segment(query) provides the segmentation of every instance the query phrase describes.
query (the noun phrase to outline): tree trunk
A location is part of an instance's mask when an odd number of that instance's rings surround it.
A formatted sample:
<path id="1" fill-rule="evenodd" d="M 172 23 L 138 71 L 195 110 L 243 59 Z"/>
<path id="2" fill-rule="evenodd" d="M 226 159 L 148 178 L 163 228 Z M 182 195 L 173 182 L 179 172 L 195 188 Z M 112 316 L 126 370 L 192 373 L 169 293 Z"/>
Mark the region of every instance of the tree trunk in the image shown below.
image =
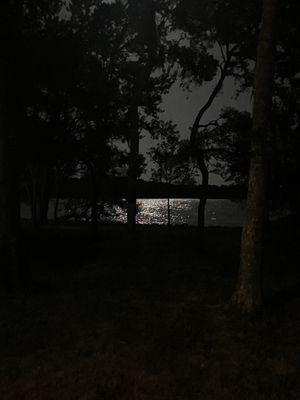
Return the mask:
<path id="1" fill-rule="evenodd" d="M 54 207 L 53 214 L 53 218 L 55 223 L 59 222 L 58 221 L 58 212 L 60 200 L 59 193 L 57 192 L 56 194 Z"/>
<path id="2" fill-rule="evenodd" d="M 19 168 L 18 163 L 19 157 L 18 134 L 17 134 L 22 117 L 22 105 L 20 99 L 20 77 L 17 71 L 19 64 L 18 60 L 20 47 L 21 5 L 3 0 L 0 5 L 0 15 L 3 15 L 0 28 L 0 43 L 1 47 L 0 70 L 0 194 L 0 255 L 1 277 L 5 287 L 12 290 L 18 289 L 20 285 L 20 259 L 19 255 L 20 239 L 20 213 L 19 190 Z"/>
<path id="3" fill-rule="evenodd" d="M 153 0 L 148 0 L 144 5 L 142 14 L 139 15 L 140 25 L 139 25 L 143 32 L 138 32 L 145 40 L 143 44 L 148 54 L 148 59 L 145 65 L 141 66 L 140 62 L 134 62 L 136 70 L 136 79 L 131 106 L 132 120 L 131 118 L 132 125 L 130 141 L 129 145 L 130 149 L 130 156 L 128 172 L 128 185 L 127 208 L 127 224 L 130 231 L 134 232 L 136 227 L 137 201 L 137 183 L 139 162 L 139 122 L 138 107 L 147 104 L 147 82 L 148 82 L 153 68 L 156 62 L 158 54 L 157 32 L 155 6 Z M 130 7 L 134 7 L 136 10 L 136 3 L 130 1 L 129 3 Z M 145 31 L 147 31 L 147 35 L 145 36 Z"/>
<path id="4" fill-rule="evenodd" d="M 37 208 L 38 199 L 37 194 L 37 183 L 35 179 L 33 178 L 32 182 L 31 199 L 31 205 L 32 219 L 32 223 L 34 227 L 38 227 Z"/>
<path id="5" fill-rule="evenodd" d="M 60 197 L 60 182 L 58 168 L 55 173 L 55 201 L 53 213 L 53 219 L 56 224 L 58 221 L 58 213 Z"/>
<path id="6" fill-rule="evenodd" d="M 49 172 L 50 168 L 46 165 L 43 170 L 42 173 L 41 181 L 40 194 L 39 215 L 39 221 L 41 225 L 47 225 L 48 223 L 48 213 L 50 197 L 50 179 Z"/>
<path id="7" fill-rule="evenodd" d="M 249 179 L 246 213 L 246 218 L 243 230 L 241 244 L 240 267 L 238 282 L 236 291 L 233 297 L 233 302 L 243 314 L 253 314 L 261 308 L 262 304 L 261 273 L 261 269 L 263 250 L 263 243 L 265 223 L 267 180 L 266 153 L 266 140 L 270 130 L 270 110 L 272 102 L 272 96 L 275 44 L 275 20 L 277 0 L 264 0 L 263 4 L 262 21 L 261 29 L 258 42 L 256 72 L 255 73 L 255 91 L 253 111 L 253 125 Z"/>
<path id="8" fill-rule="evenodd" d="M 32 218 L 33 226 L 36 227 L 48 224 L 48 213 L 50 197 L 49 184 L 49 168 L 46 166 L 39 166 L 31 171 L 32 182 L 31 199 Z"/>
<path id="9" fill-rule="evenodd" d="M 197 143 L 198 133 L 199 126 L 202 119 L 207 110 L 210 108 L 214 100 L 220 92 L 223 86 L 224 81 L 227 75 L 227 66 L 229 63 L 232 56 L 228 55 L 228 59 L 222 70 L 218 80 L 212 92 L 204 105 L 199 111 L 192 126 L 190 138 L 191 152 L 193 156 L 196 161 L 202 177 L 201 194 L 200 200 L 198 206 L 198 226 L 199 230 L 202 240 L 204 239 L 205 217 L 205 209 L 207 197 L 209 174 L 205 161 L 203 150 L 199 147 L 199 143 Z"/>
<path id="10" fill-rule="evenodd" d="M 132 125 L 130 141 L 130 153 L 128 173 L 128 187 L 127 210 L 127 221 L 128 227 L 131 232 L 135 231 L 136 223 L 137 203 L 136 205 L 137 189 L 138 166 L 139 144 L 139 126 L 138 105 L 134 100 L 134 104 L 132 106 L 132 112 L 131 119 Z"/>
<path id="11" fill-rule="evenodd" d="M 14 290 L 19 288 L 20 280 L 19 250 L 20 234 L 19 217 L 20 219 L 18 184 L 18 177 L 16 169 L 16 165 L 11 165 L 16 151 L 15 147 L 11 142 L 10 134 L 6 137 L 9 130 L 8 126 L 4 121 L 5 117 L 1 114 L 0 137 L 0 222 L 0 265 L 2 269 L 2 279 L 5 288 L 9 290 Z"/>
<path id="12" fill-rule="evenodd" d="M 97 184 L 98 182 L 95 171 L 92 166 L 91 169 L 90 173 L 91 179 L 91 229 L 91 234 L 92 238 L 96 239 L 98 235 L 98 189 Z"/>
<path id="13" fill-rule="evenodd" d="M 170 204 L 170 199 L 168 196 L 167 203 L 167 208 L 168 224 L 168 230 L 172 229 L 171 228 L 171 219 Z"/>
<path id="14" fill-rule="evenodd" d="M 41 225 L 47 225 L 49 222 L 48 218 L 48 214 L 50 199 L 48 194 L 44 194 L 46 195 L 42 196 L 40 206 L 40 221 Z"/>
<path id="15" fill-rule="evenodd" d="M 198 227 L 203 245 L 204 243 L 204 239 L 205 217 L 205 209 L 207 200 L 207 196 L 209 179 L 209 175 L 207 167 L 204 160 L 202 159 L 203 160 L 198 160 L 198 166 L 200 170 L 202 177 L 202 182 L 201 186 L 202 192 L 201 197 L 199 201 L 198 208 Z"/>

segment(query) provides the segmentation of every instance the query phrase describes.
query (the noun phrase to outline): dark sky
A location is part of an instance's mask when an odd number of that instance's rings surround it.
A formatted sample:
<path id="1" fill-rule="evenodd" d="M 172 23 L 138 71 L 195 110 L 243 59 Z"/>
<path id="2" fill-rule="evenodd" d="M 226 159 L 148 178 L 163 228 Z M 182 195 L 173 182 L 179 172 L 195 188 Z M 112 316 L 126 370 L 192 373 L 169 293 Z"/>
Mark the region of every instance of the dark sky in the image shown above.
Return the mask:
<path id="1" fill-rule="evenodd" d="M 165 111 L 161 116 L 167 120 L 171 120 L 176 123 L 182 137 L 186 139 L 189 135 L 189 130 L 200 107 L 204 104 L 212 90 L 215 82 L 211 82 L 198 87 L 196 87 L 190 92 L 184 90 L 180 87 L 179 83 L 175 83 L 168 94 L 163 99 L 162 107 Z M 237 90 L 232 79 L 229 78 L 225 81 L 222 93 L 217 97 L 211 107 L 204 116 L 203 123 L 209 122 L 211 120 L 218 118 L 220 110 L 224 107 L 234 107 L 243 110 L 251 111 L 251 98 L 250 93 L 244 93 L 237 98 L 235 98 Z M 141 141 L 140 149 L 141 153 L 146 153 L 154 143 L 147 134 Z M 210 178 L 210 184 L 222 184 L 224 180 L 219 176 L 211 173 Z M 149 178 L 149 171 L 145 177 Z"/>

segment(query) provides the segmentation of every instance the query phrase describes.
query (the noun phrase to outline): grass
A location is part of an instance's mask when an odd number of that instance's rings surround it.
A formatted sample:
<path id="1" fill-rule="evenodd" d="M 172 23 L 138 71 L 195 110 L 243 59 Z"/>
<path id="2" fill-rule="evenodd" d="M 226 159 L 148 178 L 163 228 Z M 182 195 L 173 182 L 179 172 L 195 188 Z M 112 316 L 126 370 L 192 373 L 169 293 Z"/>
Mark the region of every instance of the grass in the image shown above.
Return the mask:
<path id="1" fill-rule="evenodd" d="M 262 318 L 258 320 L 243 320 L 227 306 L 235 284 L 238 267 L 240 230 L 233 228 L 208 228 L 205 252 L 200 249 L 197 230 L 186 227 L 175 227 L 170 233 L 163 227 L 140 227 L 135 235 L 130 237 L 124 227 L 102 227 L 97 243 L 92 242 L 83 229 L 57 228 L 50 227 L 37 233 L 26 231 L 25 249 L 35 282 L 30 293 L 14 296 L 2 296 L 0 306 L 0 399 L 7 400 L 74 400 L 92 399 L 107 400 L 216 400 L 220 399 L 287 400 L 300 399 L 300 367 L 299 362 L 300 340 L 300 300 L 296 291 L 300 281 L 297 265 L 299 249 L 280 228 L 274 228 L 267 241 L 264 268 L 264 280 L 266 307 Z"/>

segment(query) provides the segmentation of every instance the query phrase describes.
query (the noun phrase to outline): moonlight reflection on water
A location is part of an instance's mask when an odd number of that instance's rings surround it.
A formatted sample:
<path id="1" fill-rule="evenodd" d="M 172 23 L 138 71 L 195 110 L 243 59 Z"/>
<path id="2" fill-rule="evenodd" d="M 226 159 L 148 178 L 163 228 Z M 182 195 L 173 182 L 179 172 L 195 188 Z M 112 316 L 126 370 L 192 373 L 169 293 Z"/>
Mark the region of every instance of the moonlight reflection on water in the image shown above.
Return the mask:
<path id="1" fill-rule="evenodd" d="M 239 202 L 235 202 L 228 200 L 208 200 L 206 210 L 206 224 L 210 226 L 241 226 L 243 221 L 244 213 L 244 204 Z M 140 224 L 154 224 L 163 225 L 167 224 L 167 199 L 139 199 L 137 203 L 138 204 L 137 223 Z M 194 199 L 170 199 L 171 217 L 171 223 L 175 225 L 197 225 L 197 214 L 198 200 Z M 113 209 L 111 217 L 108 220 L 125 223 L 126 221 L 126 210 L 116 206 Z"/>

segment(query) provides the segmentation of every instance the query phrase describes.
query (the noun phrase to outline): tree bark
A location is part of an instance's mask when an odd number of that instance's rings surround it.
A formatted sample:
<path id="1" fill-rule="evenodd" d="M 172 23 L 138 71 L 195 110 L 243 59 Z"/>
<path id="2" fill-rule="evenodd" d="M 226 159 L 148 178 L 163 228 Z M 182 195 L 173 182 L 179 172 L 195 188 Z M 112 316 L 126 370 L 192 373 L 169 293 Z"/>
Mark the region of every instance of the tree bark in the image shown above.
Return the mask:
<path id="1" fill-rule="evenodd" d="M 255 90 L 253 110 L 253 121 L 250 166 L 246 214 L 246 218 L 243 230 L 241 242 L 240 268 L 237 287 L 233 298 L 233 302 L 243 314 L 252 314 L 258 311 L 262 305 L 261 270 L 263 251 L 263 245 L 265 222 L 267 182 L 267 163 L 266 156 L 267 138 L 270 132 L 270 111 L 272 103 L 272 95 L 274 68 L 275 38 L 275 20 L 277 5 L 277 0 L 263 0 L 262 21 L 257 50 L 257 61 L 255 75 Z"/>
<path id="2" fill-rule="evenodd" d="M 20 288 L 20 260 L 19 256 L 20 240 L 20 205 L 19 198 L 18 133 L 19 125 L 21 125 L 22 113 L 22 104 L 20 98 L 20 94 L 21 90 L 19 86 L 22 83 L 16 69 L 19 68 L 21 24 L 21 5 L 13 1 L 9 2 L 5 0 L 0 5 L 0 14 L 3 15 L 0 28 L 0 43 L 1 47 L 0 64 L 0 255 L 1 277 L 5 287 L 10 290 L 14 290 Z"/>

